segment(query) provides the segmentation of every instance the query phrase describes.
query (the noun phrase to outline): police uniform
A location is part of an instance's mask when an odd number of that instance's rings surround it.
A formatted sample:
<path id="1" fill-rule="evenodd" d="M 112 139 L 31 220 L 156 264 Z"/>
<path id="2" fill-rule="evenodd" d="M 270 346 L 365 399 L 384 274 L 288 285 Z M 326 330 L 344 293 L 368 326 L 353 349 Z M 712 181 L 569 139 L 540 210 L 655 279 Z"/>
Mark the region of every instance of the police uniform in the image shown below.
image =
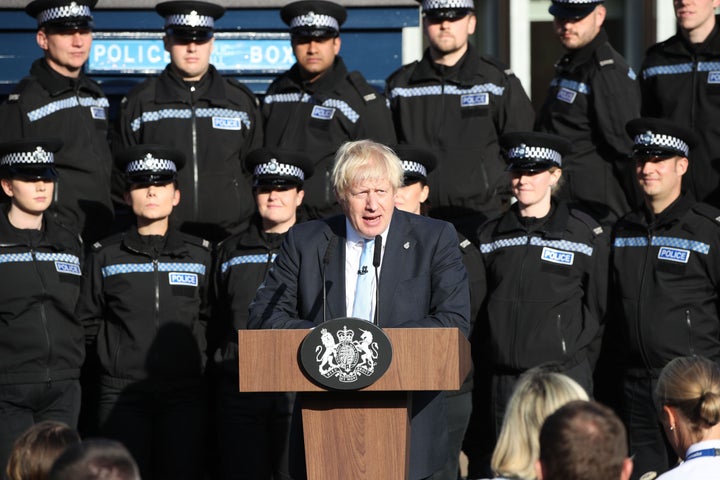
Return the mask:
<path id="1" fill-rule="evenodd" d="M 499 433 L 505 409 L 519 375 L 531 368 L 550 362 L 558 364 L 559 370 L 573 378 L 592 395 L 592 373 L 599 344 L 606 306 L 609 248 L 609 236 L 595 220 L 561 200 L 552 199 L 549 213 L 543 218 L 521 217 L 517 202 L 502 216 L 487 222 L 479 231 L 480 248 L 485 264 L 487 293 L 479 324 L 488 323 L 491 347 L 490 360 L 493 371 L 492 388 L 492 406 L 495 434 Z M 536 172 L 562 166 L 570 145 L 565 139 L 549 134 L 517 132 L 501 137 L 511 171 Z"/>
<path id="2" fill-rule="evenodd" d="M 613 258 L 612 263 L 615 309 L 610 318 L 616 319 L 617 325 L 609 325 L 616 339 L 622 339 L 622 346 L 618 350 L 622 355 L 624 401 L 621 407 L 637 472 L 653 470 L 661 473 L 669 468 L 668 457 L 675 458 L 665 441 L 653 400 L 653 393 L 659 372 L 669 361 L 678 356 L 699 355 L 720 362 L 720 315 L 718 289 L 720 278 L 720 210 L 693 200 L 686 194 L 682 194 L 661 213 L 654 214 L 645 206 L 638 208 L 618 221 L 613 231 Z M 695 137 L 692 132 L 659 119 L 640 119 L 627 124 L 628 134 L 635 140 L 634 156 L 687 157 Z"/>
<path id="3" fill-rule="evenodd" d="M 606 31 L 602 29 L 589 44 L 565 54 L 555 66 L 555 74 L 536 122 L 536 130 L 561 136 L 573 142 L 573 151 L 564 158 L 564 185 L 558 193 L 558 197 L 580 204 L 604 225 L 611 225 L 637 203 L 636 187 L 626 161 L 632 146 L 624 131 L 624 124 L 640 115 L 640 93 L 635 74 L 621 55 L 609 45 Z M 554 0 L 549 12 L 557 18 L 583 18 L 592 12 L 601 1 L 567 0 Z"/>
<path id="4" fill-rule="evenodd" d="M 330 176 L 336 150 L 347 141 L 365 139 L 371 139 L 384 144 L 396 143 L 391 118 L 384 98 L 365 79 L 359 71 L 348 72 L 342 57 L 336 56 L 332 67 L 313 82 L 303 81 L 301 68 L 297 63 L 271 84 L 264 99 L 262 110 L 265 121 L 265 145 L 269 147 L 279 147 L 304 153 L 312 160 L 316 174 L 305 183 L 305 196 L 301 210 L 306 218 L 321 218 L 341 212 L 336 202 Z M 281 9 L 281 18 L 290 28 L 291 35 L 295 38 L 333 38 L 339 36 L 339 29 L 346 17 L 346 9 L 334 3 L 320 0 L 311 0 L 290 3 Z"/>
<path id="5" fill-rule="evenodd" d="M 122 142 L 125 146 L 148 143 L 172 146 L 185 154 L 188 164 L 177 176 L 183 200 L 172 215 L 182 231 L 215 241 L 223 239 L 232 231 L 246 225 L 253 211 L 250 175 L 243 167 L 243 159 L 249 152 L 262 145 L 262 123 L 257 99 L 251 91 L 234 79 L 222 77 L 212 64 L 199 82 L 183 81 L 170 63 L 158 77 L 148 79 L 133 89 L 123 101 L 120 118 Z M 202 2 L 174 1 L 158 4 L 156 9 L 165 19 L 165 32 L 167 36 L 189 41 L 207 42 L 213 35 L 214 20 L 222 16 L 224 9 L 218 5 Z"/>
<path id="6" fill-rule="evenodd" d="M 640 78 L 643 116 L 666 118 L 693 130 L 701 137 L 693 153 L 692 166 L 683 179 L 683 188 L 699 200 L 720 208 L 720 174 L 718 168 L 720 164 L 720 125 L 717 120 L 720 114 L 720 35 L 716 16 L 716 25 L 706 40 L 700 44 L 694 45 L 680 32 L 667 40 L 649 48 L 643 62 Z"/>
<path id="7" fill-rule="evenodd" d="M 479 55 L 473 46 L 469 44 L 464 56 L 452 67 L 435 64 L 427 48 L 421 60 L 401 67 L 388 78 L 386 94 L 390 103 L 398 141 L 430 149 L 438 158 L 438 166 L 428 179 L 430 190 L 429 202 L 432 216 L 450 221 L 469 238 L 474 239 L 478 225 L 488 218 L 497 215 L 509 197 L 504 181 L 503 162 L 499 154 L 498 137 L 505 132 L 532 129 L 534 114 L 532 106 L 520 82 L 510 70 L 496 61 Z M 472 0 L 424 0 L 422 4 L 424 16 L 458 18 L 469 14 L 474 8 Z"/>
<path id="8" fill-rule="evenodd" d="M 431 480 L 454 480 L 458 478 L 460 452 L 462 448 L 464 437 L 469 425 L 470 417 L 473 406 L 473 372 L 470 372 L 458 391 L 445 391 L 445 397 L 447 417 L 450 455 L 446 464 L 442 469 L 431 476 Z M 485 289 L 483 265 L 479 250 L 463 234 L 458 233 L 458 246 L 461 252 L 463 263 L 468 273 L 468 279 L 470 286 L 470 300 L 471 304 L 470 317 L 471 339 L 475 339 L 474 325 L 481 305 Z M 404 185 L 408 186 L 418 182 L 426 186 L 428 176 L 435 168 L 438 160 L 430 150 L 405 144 L 400 144 L 392 147 L 402 164 L 404 172 Z"/>
<path id="9" fill-rule="evenodd" d="M 77 425 L 80 402 L 79 374 L 84 357 L 84 338 L 82 325 L 73 313 L 80 292 L 82 247 L 79 236 L 48 216 L 44 215 L 41 230 L 20 229 L 13 226 L 8 218 L 8 208 L 3 208 L 0 216 L 0 349 L 0 465 L 6 465 L 14 441 L 35 423 L 45 420 L 62 421 L 73 427 Z M 0 176 L 7 179 L 38 180 L 53 180 L 57 178 L 53 157 L 63 144 L 58 140 L 34 139 L 0 143 Z"/>
<path id="10" fill-rule="evenodd" d="M 209 242 L 180 232 L 171 226 L 165 235 L 141 235 L 136 228 L 93 244 L 77 314 L 91 338 L 96 338 L 100 369 L 100 435 L 123 441 L 138 462 L 143 478 L 202 479 L 206 405 L 204 399 L 205 337 L 209 306 L 207 301 L 211 256 Z M 130 186 L 164 185 L 175 180 L 184 160 L 179 151 L 157 145 L 137 145 L 117 155 L 119 169 L 125 172 Z"/>
<path id="11" fill-rule="evenodd" d="M 217 265 L 214 277 L 213 328 L 220 331 L 210 333 L 210 338 L 219 337 L 219 346 L 211 339 L 211 347 L 215 352 L 218 440 L 220 477 L 224 479 L 259 479 L 282 478 L 289 476 L 288 455 L 289 430 L 295 394 L 285 393 L 238 393 L 238 330 L 247 328 L 250 304 L 268 269 L 272 266 L 286 233 L 264 232 L 261 217 L 256 213 L 250 226 L 245 232 L 229 237 L 218 246 Z M 312 163 L 304 155 L 278 148 L 262 148 L 251 153 L 246 160 L 247 169 L 253 172 L 254 188 L 303 188 L 303 184 L 313 173 Z"/>
<path id="12" fill-rule="evenodd" d="M 108 141 L 108 101 L 97 83 L 90 79 L 81 70 L 77 79 L 59 75 L 44 58 L 35 61 L 31 66 L 30 75 L 22 80 L 0 108 L 0 139 L 9 140 L 34 137 L 61 137 L 64 146 L 55 155 L 56 167 L 60 173 L 56 186 L 52 211 L 62 223 L 79 230 L 88 244 L 108 234 L 113 220 L 113 210 L 110 193 L 110 182 L 112 158 Z M 76 29 L 85 30 L 92 27 L 92 8 L 98 0 L 35 0 L 26 7 L 26 12 L 38 20 L 38 28 L 50 34 Z"/>

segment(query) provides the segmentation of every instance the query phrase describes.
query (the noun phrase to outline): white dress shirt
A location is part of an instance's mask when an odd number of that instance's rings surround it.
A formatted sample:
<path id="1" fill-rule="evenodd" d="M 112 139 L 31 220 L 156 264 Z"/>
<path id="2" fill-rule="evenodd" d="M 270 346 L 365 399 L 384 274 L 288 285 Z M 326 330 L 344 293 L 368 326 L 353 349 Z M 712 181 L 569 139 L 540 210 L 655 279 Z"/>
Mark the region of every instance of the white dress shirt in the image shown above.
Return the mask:
<path id="1" fill-rule="evenodd" d="M 345 277 L 346 299 L 346 314 L 348 317 L 352 316 L 354 299 L 360 261 L 365 238 L 360 236 L 346 218 L 346 228 L 347 236 L 345 246 Z M 371 268 L 368 274 L 372 276 L 372 288 L 373 294 L 372 299 L 371 318 L 374 318 L 376 298 L 376 288 L 375 271 Z M 381 233 L 382 240 L 381 257 L 381 264 L 377 270 L 378 279 L 381 271 L 389 225 L 385 231 Z"/>
<path id="2" fill-rule="evenodd" d="M 716 453 L 720 453 L 720 440 L 708 440 L 691 445 L 688 449 L 686 455 L 686 461 L 658 477 L 657 480 L 715 480 L 720 479 L 720 455 L 710 455 L 710 450 L 716 450 Z M 708 451 L 706 455 L 693 458 L 693 453 L 703 451 Z"/>

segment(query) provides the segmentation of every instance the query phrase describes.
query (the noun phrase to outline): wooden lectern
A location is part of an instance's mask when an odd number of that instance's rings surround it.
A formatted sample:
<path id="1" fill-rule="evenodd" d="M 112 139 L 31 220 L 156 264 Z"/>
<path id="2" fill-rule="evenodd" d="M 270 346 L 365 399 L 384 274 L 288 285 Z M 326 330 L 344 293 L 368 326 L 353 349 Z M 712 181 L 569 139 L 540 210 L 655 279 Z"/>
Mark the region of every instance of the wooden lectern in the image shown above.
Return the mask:
<path id="1" fill-rule="evenodd" d="M 469 341 L 455 328 L 384 328 L 393 346 L 393 357 L 388 372 L 373 384 L 358 391 L 330 391 L 316 384 L 304 374 L 298 358 L 300 345 L 309 330 L 239 330 L 239 383 L 241 392 L 303 392 L 301 404 L 308 478 L 313 480 L 362 479 L 408 479 L 409 465 L 411 393 L 415 391 L 458 390 L 470 370 L 471 362 Z"/>

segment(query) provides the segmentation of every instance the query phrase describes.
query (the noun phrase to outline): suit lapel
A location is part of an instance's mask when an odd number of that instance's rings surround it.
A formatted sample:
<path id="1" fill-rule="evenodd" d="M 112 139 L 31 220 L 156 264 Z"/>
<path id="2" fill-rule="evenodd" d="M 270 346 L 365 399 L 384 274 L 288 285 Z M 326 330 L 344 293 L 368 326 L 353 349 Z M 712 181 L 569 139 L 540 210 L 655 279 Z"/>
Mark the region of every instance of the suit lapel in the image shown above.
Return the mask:
<path id="1" fill-rule="evenodd" d="M 396 287 L 403 277 L 402 273 L 405 262 L 412 261 L 412 256 L 415 246 L 408 233 L 411 227 L 406 217 L 402 212 L 395 210 L 391 222 L 384 253 L 380 278 L 379 319 L 380 326 L 391 326 L 394 322 L 388 315 L 392 314 L 393 299 L 395 294 Z"/>
<path id="2" fill-rule="evenodd" d="M 330 257 L 326 272 L 327 303 L 328 311 L 327 319 L 332 319 L 346 316 L 345 295 L 345 248 L 346 236 L 345 216 L 336 217 L 342 221 L 329 223 L 331 228 L 328 232 L 328 244 L 334 236 L 336 243 L 334 252 Z M 324 248 L 321 257 L 321 262 L 325 252 Z"/>

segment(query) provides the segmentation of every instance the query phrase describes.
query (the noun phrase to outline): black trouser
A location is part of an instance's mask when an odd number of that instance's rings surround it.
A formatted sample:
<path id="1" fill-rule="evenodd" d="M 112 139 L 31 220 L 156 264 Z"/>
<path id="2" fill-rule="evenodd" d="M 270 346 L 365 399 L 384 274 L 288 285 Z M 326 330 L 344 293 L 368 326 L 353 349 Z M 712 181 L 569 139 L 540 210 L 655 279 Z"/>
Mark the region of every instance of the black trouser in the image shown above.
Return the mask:
<path id="1" fill-rule="evenodd" d="M 665 437 L 658 412 L 655 406 L 653 394 L 658 379 L 649 377 L 641 378 L 627 376 L 623 377 L 623 399 L 621 415 L 628 431 L 629 447 L 630 454 L 634 456 L 634 465 L 632 479 L 637 479 L 648 471 L 655 471 L 660 475 L 676 464 L 677 458 Z"/>
<path id="2" fill-rule="evenodd" d="M 137 461 L 143 480 L 198 480 L 203 478 L 206 446 L 206 414 L 205 387 L 201 385 L 167 388 L 152 390 L 135 386 L 120 388 L 103 384 L 100 388 L 99 414 L 101 435 L 122 442 Z"/>
<path id="3" fill-rule="evenodd" d="M 78 380 L 59 381 L 27 384 L 10 384 L 0 385 L 0 477 L 4 478 L 5 467 L 15 440 L 34 424 L 46 420 L 52 420 L 67 423 L 71 428 L 76 428 L 79 414 L 81 392 Z"/>
<path id="4" fill-rule="evenodd" d="M 289 434 L 295 395 L 288 393 L 238 393 L 237 381 L 231 382 L 220 379 L 216 392 L 216 427 L 218 438 L 219 480 L 270 480 L 289 479 L 288 454 Z"/>
<path id="5" fill-rule="evenodd" d="M 445 398 L 447 413 L 449 448 L 449 457 L 447 462 L 443 469 L 437 472 L 430 477 L 433 480 L 457 480 L 460 478 L 459 457 L 472 410 L 472 391 L 464 392 L 446 392 Z"/>

